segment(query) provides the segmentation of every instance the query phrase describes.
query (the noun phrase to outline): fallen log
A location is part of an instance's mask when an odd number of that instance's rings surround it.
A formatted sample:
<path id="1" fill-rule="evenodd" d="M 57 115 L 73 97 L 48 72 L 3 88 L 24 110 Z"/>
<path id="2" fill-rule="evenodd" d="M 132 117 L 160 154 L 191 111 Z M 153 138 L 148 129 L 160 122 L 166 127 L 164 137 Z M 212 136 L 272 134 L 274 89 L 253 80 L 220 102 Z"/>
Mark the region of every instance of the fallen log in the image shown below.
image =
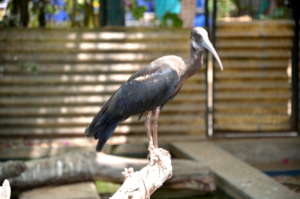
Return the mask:
<path id="1" fill-rule="evenodd" d="M 28 161 L 24 162 L 20 161 L 15 161 L 0 164 L 0 170 L 13 162 L 15 164 L 15 168 L 18 168 L 18 164 L 25 164 L 26 169 L 16 176 L 8 178 L 11 184 L 13 190 L 25 190 L 50 185 L 57 185 L 88 181 L 101 180 L 118 183 L 122 183 L 124 179 L 121 172 L 126 168 L 132 167 L 132 169 L 139 170 L 149 162 L 145 159 L 127 158 L 102 153 L 88 152 L 70 152 L 62 155 L 41 159 Z M 216 189 L 213 175 L 207 167 L 202 166 L 195 162 L 190 160 L 176 160 L 172 160 L 173 172 L 173 177 L 164 184 L 168 187 L 176 189 L 190 189 L 197 190 L 202 193 L 207 193 L 212 192 Z M 0 176 L 5 174 L 1 173 Z"/>
<path id="2" fill-rule="evenodd" d="M 10 199 L 11 194 L 11 190 L 9 182 L 6 180 L 5 179 L 3 183 L 1 187 L 0 185 L 0 199 Z"/>
<path id="3" fill-rule="evenodd" d="M 5 179 L 13 177 L 18 176 L 27 169 L 26 168 L 25 162 L 21 161 L 7 161 L 9 162 L 1 163 L 0 164 L 0 182 L 4 181 Z"/>

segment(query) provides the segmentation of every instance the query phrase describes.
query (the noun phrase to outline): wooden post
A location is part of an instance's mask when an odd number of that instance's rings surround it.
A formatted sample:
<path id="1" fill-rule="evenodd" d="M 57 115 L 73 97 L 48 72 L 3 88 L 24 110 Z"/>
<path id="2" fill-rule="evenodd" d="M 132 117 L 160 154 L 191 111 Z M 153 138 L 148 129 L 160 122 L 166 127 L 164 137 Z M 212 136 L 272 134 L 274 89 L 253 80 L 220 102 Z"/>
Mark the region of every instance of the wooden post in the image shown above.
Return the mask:
<path id="1" fill-rule="evenodd" d="M 299 1 L 294 0 L 290 0 L 290 5 L 292 9 L 294 21 L 295 22 L 294 27 L 293 47 L 292 48 L 292 129 L 298 132 L 299 133 L 299 82 L 299 22 L 300 16 L 299 11 L 296 9 L 299 8 Z"/>
<path id="2" fill-rule="evenodd" d="M 195 0 L 182 0 L 181 3 L 181 11 L 180 16 L 183 21 L 183 27 L 188 28 L 194 27 L 193 26 L 194 20 L 196 12 L 196 4 Z"/>
<path id="3" fill-rule="evenodd" d="M 100 11 L 100 20 L 101 26 L 124 26 L 125 24 L 125 14 L 124 5 L 122 0 L 101 0 Z"/>

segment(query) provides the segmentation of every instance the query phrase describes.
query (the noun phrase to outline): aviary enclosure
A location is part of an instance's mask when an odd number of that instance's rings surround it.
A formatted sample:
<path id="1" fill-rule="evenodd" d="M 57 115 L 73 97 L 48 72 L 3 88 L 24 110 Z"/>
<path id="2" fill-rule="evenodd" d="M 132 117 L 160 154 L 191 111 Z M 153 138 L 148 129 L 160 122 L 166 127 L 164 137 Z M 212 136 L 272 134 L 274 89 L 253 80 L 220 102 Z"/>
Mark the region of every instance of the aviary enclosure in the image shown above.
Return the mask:
<path id="1" fill-rule="evenodd" d="M 148 141 L 143 117 L 133 116 L 121 123 L 101 153 L 95 153 L 96 140 L 85 137 L 84 131 L 101 107 L 119 87 L 135 72 L 145 67 L 157 58 L 166 55 L 177 55 L 185 59 L 189 58 L 191 25 L 189 13 L 203 16 L 211 39 L 224 65 L 224 71 L 219 70 L 209 54 L 195 75 L 186 81 L 178 95 L 164 106 L 160 114 L 158 135 L 159 145 L 169 151 L 172 158 L 173 176 L 151 198 L 248 198 L 299 198 L 299 146 L 299 45 L 299 17 L 296 12 L 292 15 L 293 2 L 281 12 L 282 1 L 278 1 L 262 13 L 259 9 L 262 1 L 243 1 L 254 7 L 247 9 L 238 1 L 207 1 L 200 10 L 194 8 L 200 5 L 198 1 L 181 2 L 181 13 L 173 15 L 160 25 L 155 20 L 150 28 L 144 18 L 136 19 L 128 24 L 143 24 L 136 27 L 120 27 L 128 18 L 118 16 L 119 26 L 96 27 L 104 23 L 98 18 L 107 11 L 106 23 L 115 23 L 113 13 L 109 9 L 119 9 L 117 1 L 105 12 L 99 8 L 108 4 L 95 1 L 67 1 L 63 9 L 71 12 L 69 20 L 55 27 L 54 21 L 46 13 L 57 14 L 59 6 L 52 8 L 48 1 L 34 1 L 28 4 L 30 20 L 26 23 L 26 12 L 19 13 L 23 21 L 2 21 L 0 32 L 0 159 L 0 182 L 8 178 L 12 191 L 12 198 L 28 199 L 54 197 L 70 199 L 81 198 L 109 198 L 124 180 L 123 174 L 128 177 L 133 173 L 131 166 L 136 171 L 145 166 L 148 160 L 147 153 Z M 152 16 L 136 1 L 131 1 L 118 14 L 129 12 L 143 16 Z M 7 17 L 21 9 L 24 2 L 5 9 Z M 147 186 L 145 181 L 134 181 L 139 186 Z M 151 193 L 139 192 L 141 197 L 148 197 Z M 144 179 L 156 178 L 153 172 Z M 181 23 L 182 27 L 164 27 L 168 25 L 176 26 Z M 229 9 L 232 14 L 240 17 L 229 17 Z M 271 19 L 280 16 L 285 19 Z M 23 28 L 10 26 L 28 26 Z"/>

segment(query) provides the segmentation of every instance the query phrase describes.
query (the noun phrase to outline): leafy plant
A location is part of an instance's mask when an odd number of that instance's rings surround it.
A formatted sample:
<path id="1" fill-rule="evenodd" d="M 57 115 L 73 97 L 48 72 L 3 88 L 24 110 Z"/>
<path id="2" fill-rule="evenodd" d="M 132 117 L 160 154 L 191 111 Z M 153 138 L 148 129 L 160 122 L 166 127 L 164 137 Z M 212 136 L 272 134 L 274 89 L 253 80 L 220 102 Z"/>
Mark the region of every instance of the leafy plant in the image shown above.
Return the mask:
<path id="1" fill-rule="evenodd" d="M 161 21 L 161 26 L 164 27 L 178 27 L 176 28 L 182 27 L 183 23 L 183 22 L 179 17 L 177 14 L 171 13 L 167 12 L 169 13 L 166 13 L 163 17 Z"/>
<path id="2" fill-rule="evenodd" d="M 230 16 L 231 13 L 236 10 L 236 5 L 235 5 L 233 0 L 219 0 L 218 2 L 217 0 L 218 12 L 218 16 L 219 18 L 226 17 Z"/>
<path id="3" fill-rule="evenodd" d="M 147 8 L 144 6 L 138 6 L 137 2 L 135 1 L 137 0 L 128 0 L 127 3 L 126 3 L 129 9 L 129 10 L 134 18 L 135 19 L 137 20 L 143 17 L 145 12 L 146 12 Z"/>
<path id="4" fill-rule="evenodd" d="M 46 4 L 45 11 L 46 9 L 46 13 L 53 14 L 55 14 L 56 13 L 58 9 L 57 6 L 54 6 L 50 4 Z"/>
<path id="5" fill-rule="evenodd" d="M 131 10 L 132 15 L 135 19 L 139 19 L 143 17 L 146 10 L 146 7 L 142 6 L 137 7 L 133 8 Z"/>

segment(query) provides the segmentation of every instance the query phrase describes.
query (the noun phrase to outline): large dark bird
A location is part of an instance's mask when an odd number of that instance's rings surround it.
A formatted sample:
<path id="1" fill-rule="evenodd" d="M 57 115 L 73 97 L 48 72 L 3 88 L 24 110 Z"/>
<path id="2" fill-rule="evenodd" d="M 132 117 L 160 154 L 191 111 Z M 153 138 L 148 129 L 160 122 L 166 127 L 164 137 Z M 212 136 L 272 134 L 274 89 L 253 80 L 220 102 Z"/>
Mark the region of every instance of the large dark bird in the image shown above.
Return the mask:
<path id="1" fill-rule="evenodd" d="M 92 136 L 96 139 L 99 139 L 96 149 L 97 151 L 101 151 L 105 143 L 112 135 L 118 124 L 132 115 L 139 114 L 148 113 L 146 119 L 146 125 L 147 131 L 150 141 L 154 147 L 157 147 L 157 122 L 160 110 L 164 105 L 178 93 L 181 88 L 184 81 L 195 73 L 201 66 L 202 58 L 204 50 L 206 49 L 212 53 L 216 59 L 222 70 L 223 67 L 219 57 L 214 48 L 209 40 L 206 30 L 198 27 L 199 28 L 193 28 L 191 35 L 191 54 L 188 63 L 185 63 L 182 58 L 172 55 L 164 56 L 157 59 L 152 62 L 146 67 L 136 72 L 124 83 L 120 87 L 103 106 L 99 113 L 94 118 L 86 131 L 87 136 Z"/>

